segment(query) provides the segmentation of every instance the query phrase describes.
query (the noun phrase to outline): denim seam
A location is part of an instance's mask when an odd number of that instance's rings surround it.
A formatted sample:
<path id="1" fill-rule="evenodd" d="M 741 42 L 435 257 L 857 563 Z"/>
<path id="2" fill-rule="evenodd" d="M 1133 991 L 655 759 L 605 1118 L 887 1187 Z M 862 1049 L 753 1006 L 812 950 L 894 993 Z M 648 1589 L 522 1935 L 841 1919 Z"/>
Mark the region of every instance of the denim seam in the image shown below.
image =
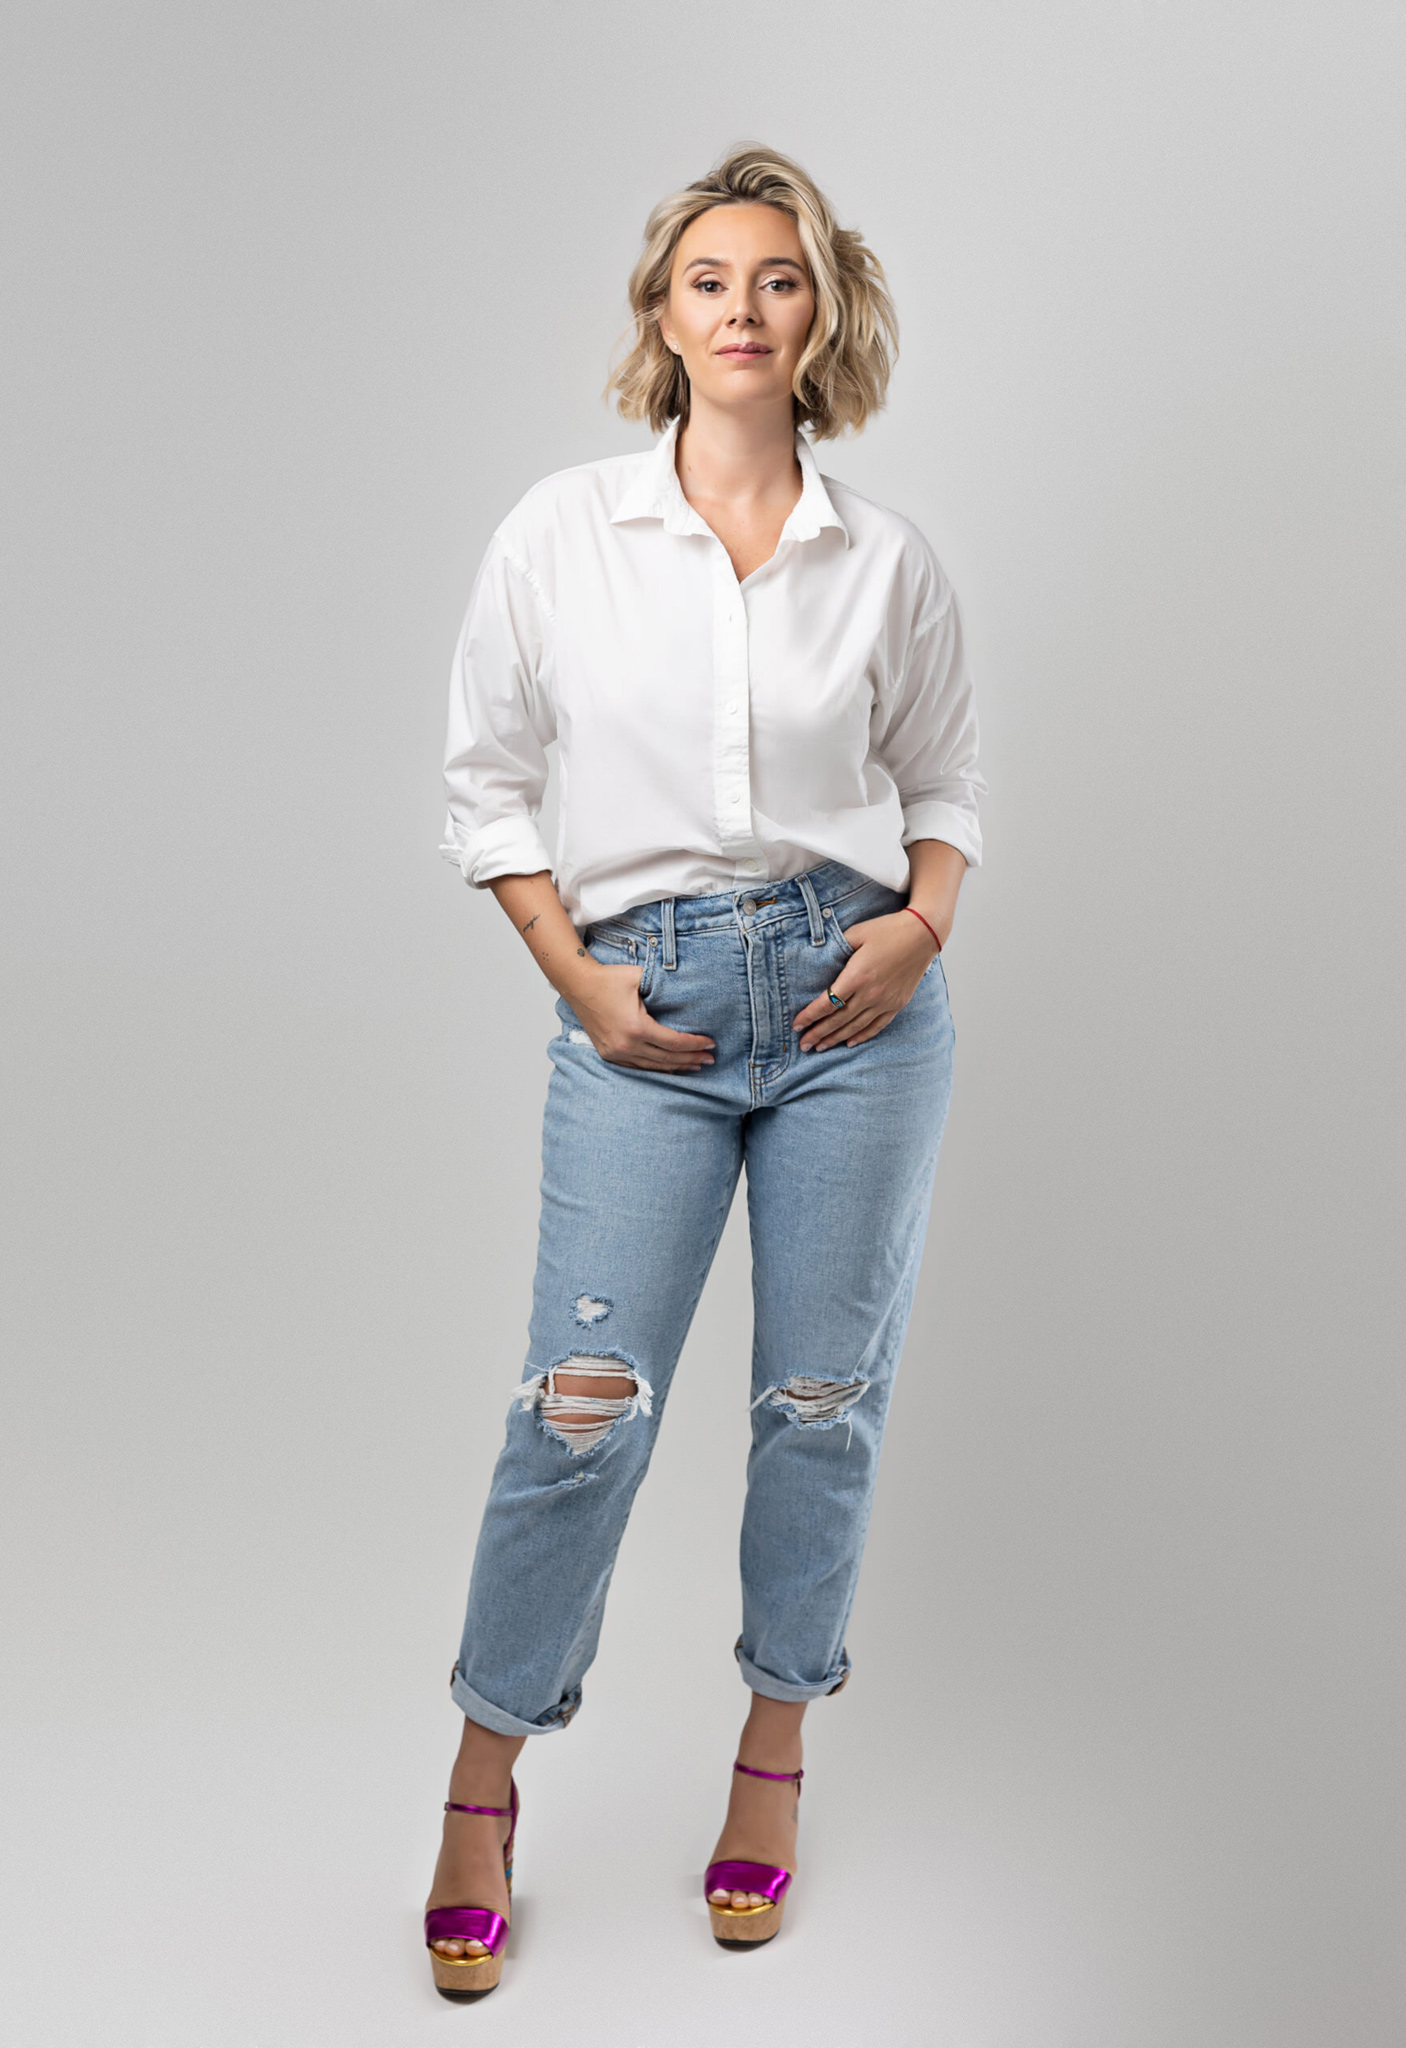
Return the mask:
<path id="1" fill-rule="evenodd" d="M 786 971 L 784 947 L 778 946 L 776 963 L 781 1025 L 783 1034 L 783 1051 L 779 1061 L 773 1064 L 766 1077 L 769 1084 L 776 1082 L 783 1078 L 792 1061 L 794 1033 L 789 1030 L 790 1000 Z"/>
<path id="2" fill-rule="evenodd" d="M 834 913 L 832 906 L 826 906 L 825 915 L 830 918 L 833 937 L 845 952 L 847 958 L 853 957 L 855 950 L 846 938 L 837 918 Z"/>

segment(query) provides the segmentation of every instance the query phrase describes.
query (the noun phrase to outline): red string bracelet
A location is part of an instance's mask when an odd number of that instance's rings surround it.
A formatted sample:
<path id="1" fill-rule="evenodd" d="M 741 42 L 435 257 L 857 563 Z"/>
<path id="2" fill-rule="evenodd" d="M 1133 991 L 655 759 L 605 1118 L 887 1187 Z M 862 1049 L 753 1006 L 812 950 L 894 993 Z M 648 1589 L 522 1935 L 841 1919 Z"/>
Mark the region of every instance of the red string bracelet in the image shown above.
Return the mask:
<path id="1" fill-rule="evenodd" d="M 919 919 L 933 938 L 939 954 L 942 950 L 942 943 L 936 932 L 925 917 L 910 905 L 901 906 Z"/>

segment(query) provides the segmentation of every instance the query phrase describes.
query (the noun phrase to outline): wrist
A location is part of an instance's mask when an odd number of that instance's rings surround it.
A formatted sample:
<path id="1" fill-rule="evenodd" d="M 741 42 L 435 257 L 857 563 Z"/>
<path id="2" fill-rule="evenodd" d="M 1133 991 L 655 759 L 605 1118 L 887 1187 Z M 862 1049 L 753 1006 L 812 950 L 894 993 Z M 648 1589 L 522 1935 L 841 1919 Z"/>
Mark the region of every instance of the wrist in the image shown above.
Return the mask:
<path id="1" fill-rule="evenodd" d="M 951 921 L 942 922 L 942 913 L 938 907 L 920 903 L 908 903 L 899 914 L 906 916 L 920 928 L 925 930 L 934 951 L 940 953 L 944 947 Z"/>
<path id="2" fill-rule="evenodd" d="M 548 977 L 561 995 L 570 1003 L 587 995 L 609 971 L 584 949 L 571 954 L 557 973 Z"/>

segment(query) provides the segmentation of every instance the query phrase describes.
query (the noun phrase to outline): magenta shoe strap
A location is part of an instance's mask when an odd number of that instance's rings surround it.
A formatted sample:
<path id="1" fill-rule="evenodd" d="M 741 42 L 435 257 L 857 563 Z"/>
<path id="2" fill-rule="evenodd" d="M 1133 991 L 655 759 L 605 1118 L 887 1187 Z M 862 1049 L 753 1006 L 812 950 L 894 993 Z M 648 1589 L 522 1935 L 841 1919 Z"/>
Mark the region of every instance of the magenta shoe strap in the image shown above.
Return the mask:
<path id="1" fill-rule="evenodd" d="M 733 1771 L 759 1778 L 779 1782 L 794 1782 L 799 1792 L 804 1774 L 803 1769 L 787 1774 L 768 1772 L 744 1765 L 740 1762 L 734 1762 Z"/>
<path id="2" fill-rule="evenodd" d="M 724 1861 L 710 1865 L 705 1874 L 704 1888 L 706 1897 L 717 1889 L 755 1893 L 764 1897 L 773 1905 L 779 1903 L 792 1881 L 790 1873 L 778 1867 L 738 1861 Z"/>
<path id="3" fill-rule="evenodd" d="M 425 1914 L 425 1940 L 427 1945 L 444 1940 L 477 1941 L 483 1944 L 492 1955 L 497 1955 L 505 1945 L 509 1924 L 499 1913 L 480 1908 L 439 1908 Z"/>
<path id="4" fill-rule="evenodd" d="M 477 1814 L 498 1817 L 510 1817 L 515 1824 L 519 1808 L 519 1801 L 514 1780 L 510 1780 L 510 1808 L 498 1808 L 482 1805 L 472 1805 L 449 1801 L 444 1802 L 444 1811 L 454 1811 L 470 1814 Z"/>

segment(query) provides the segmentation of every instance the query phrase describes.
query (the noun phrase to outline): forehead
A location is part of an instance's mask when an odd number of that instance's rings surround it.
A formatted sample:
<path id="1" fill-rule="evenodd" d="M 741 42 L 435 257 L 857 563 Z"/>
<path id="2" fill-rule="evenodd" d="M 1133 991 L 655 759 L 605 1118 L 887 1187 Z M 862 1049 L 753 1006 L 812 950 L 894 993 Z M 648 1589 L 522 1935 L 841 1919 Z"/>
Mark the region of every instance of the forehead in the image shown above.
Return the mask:
<path id="1" fill-rule="evenodd" d="M 782 209 L 762 203 L 751 202 L 717 205 L 694 219 L 681 236 L 675 252 L 675 265 L 707 255 L 732 260 L 754 260 L 784 255 L 804 263 L 804 253 L 794 218 Z"/>

